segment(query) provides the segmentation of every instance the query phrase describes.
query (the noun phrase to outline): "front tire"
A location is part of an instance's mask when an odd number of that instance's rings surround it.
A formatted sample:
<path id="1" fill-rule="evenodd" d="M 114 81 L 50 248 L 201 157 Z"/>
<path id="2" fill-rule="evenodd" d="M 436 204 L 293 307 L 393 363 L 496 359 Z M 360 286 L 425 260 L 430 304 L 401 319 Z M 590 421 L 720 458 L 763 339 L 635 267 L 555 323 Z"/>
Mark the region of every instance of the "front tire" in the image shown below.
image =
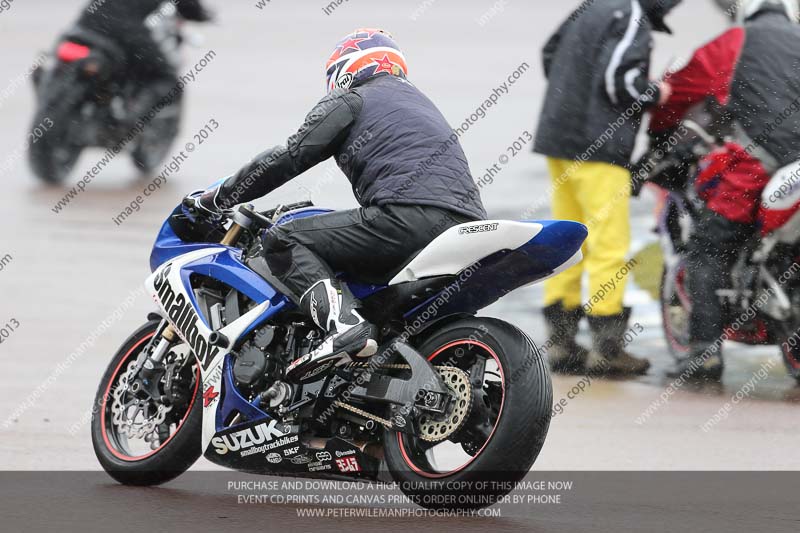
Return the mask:
<path id="1" fill-rule="evenodd" d="M 418 350 L 435 366 L 443 365 L 468 370 L 481 358 L 485 359 L 486 371 L 481 387 L 475 387 L 473 375 L 473 402 L 482 402 L 487 408 L 475 403 L 465 424 L 447 440 L 432 446 L 413 436 L 386 430 L 384 437 L 385 458 L 389 471 L 404 493 L 415 503 L 430 509 L 475 509 L 490 506 L 510 491 L 529 471 L 543 446 L 550 423 L 553 393 L 547 362 L 530 339 L 518 329 L 502 321 L 486 318 L 469 318 L 452 323 L 433 333 L 418 343 Z M 436 455 L 436 448 L 445 447 L 442 462 Z M 497 373 L 495 381 L 487 379 Z"/>
<path id="2" fill-rule="evenodd" d="M 159 321 L 150 321 L 141 327 L 128 338 L 112 359 L 102 379 L 95 398 L 92 421 L 92 440 L 95 453 L 102 466 L 111 477 L 125 485 L 156 485 L 172 480 L 187 470 L 201 456 L 202 403 L 199 399 L 201 378 L 199 369 L 190 351 L 185 357 L 192 358 L 178 378 L 186 382 L 186 400 L 177 413 L 172 413 L 169 423 L 165 422 L 158 427 L 159 434 L 157 447 L 149 444 L 146 436 L 144 440 L 152 449 L 142 451 L 142 443 L 133 442 L 122 433 L 114 421 L 112 410 L 114 394 L 130 365 L 147 346 L 159 326 Z"/>
<path id="3" fill-rule="evenodd" d="M 47 131 L 39 138 L 29 145 L 28 156 L 31 168 L 35 175 L 44 182 L 50 185 L 55 185 L 65 181 L 73 169 L 83 151 L 83 147 L 74 143 L 69 134 L 69 121 L 73 118 L 68 111 L 55 116 L 46 112 L 38 113 L 34 121 L 34 127 L 52 119 L 53 128 Z"/>
<path id="4" fill-rule="evenodd" d="M 76 66 L 60 64 L 45 73 L 40 70 L 38 75 L 40 79 L 36 86 L 37 92 L 38 107 L 32 126 L 32 131 L 44 124 L 53 124 L 42 135 L 29 144 L 28 151 L 29 163 L 34 174 L 45 183 L 55 185 L 65 181 L 77 162 L 84 148 L 82 141 L 76 138 L 74 121 L 80 120 L 80 108 L 85 98 L 84 84 L 80 79 Z"/>
<path id="5" fill-rule="evenodd" d="M 691 301 L 686 287 L 687 271 L 685 262 L 681 261 L 673 270 L 665 266 L 663 271 L 660 294 L 660 302 L 664 335 L 671 355 L 678 361 L 683 360 L 689 354 L 691 347 L 690 333 L 691 315 Z"/>
<path id="6" fill-rule="evenodd" d="M 166 160 L 179 133 L 181 119 L 183 108 L 183 97 L 178 97 L 166 107 L 162 108 L 138 136 L 135 142 L 131 155 L 132 160 L 137 169 L 146 174 L 152 173 Z M 157 85 L 144 89 L 137 99 L 132 116 L 139 117 L 146 115 L 156 104 L 164 89 Z"/>
<path id="7" fill-rule="evenodd" d="M 796 380 L 799 386 L 800 384 L 800 340 L 796 334 L 782 341 L 780 345 L 781 352 L 788 374 Z"/>
<path id="8" fill-rule="evenodd" d="M 174 116 L 161 119 L 156 119 L 141 133 L 131 154 L 132 160 L 137 169 L 143 173 L 148 174 L 153 172 L 166 160 L 179 132 L 180 116 Z M 179 114 L 180 109 L 173 111 Z"/>

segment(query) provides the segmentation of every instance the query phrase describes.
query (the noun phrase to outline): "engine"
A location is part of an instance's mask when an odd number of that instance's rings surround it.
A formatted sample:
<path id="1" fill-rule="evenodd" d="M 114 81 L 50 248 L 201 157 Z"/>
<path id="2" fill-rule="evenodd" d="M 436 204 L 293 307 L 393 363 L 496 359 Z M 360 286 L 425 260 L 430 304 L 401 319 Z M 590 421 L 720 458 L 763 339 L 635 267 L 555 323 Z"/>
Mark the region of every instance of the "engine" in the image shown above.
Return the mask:
<path id="1" fill-rule="evenodd" d="M 242 344 L 241 348 L 233 353 L 234 358 L 233 373 L 237 387 L 244 393 L 248 393 L 252 397 L 270 387 L 281 377 L 280 345 L 280 337 L 278 328 L 268 326 L 256 330 L 250 338 Z"/>

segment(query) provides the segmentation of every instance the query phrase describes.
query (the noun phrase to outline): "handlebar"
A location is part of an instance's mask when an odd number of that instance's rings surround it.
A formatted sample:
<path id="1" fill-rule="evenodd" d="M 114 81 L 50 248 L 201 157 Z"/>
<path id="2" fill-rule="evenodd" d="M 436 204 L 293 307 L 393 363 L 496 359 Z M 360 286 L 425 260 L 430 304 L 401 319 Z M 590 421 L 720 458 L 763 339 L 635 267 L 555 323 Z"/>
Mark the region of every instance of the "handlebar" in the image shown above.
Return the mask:
<path id="1" fill-rule="evenodd" d="M 295 210 L 314 206 L 312 202 L 306 201 L 280 206 L 268 211 L 262 212 L 257 212 L 252 204 L 244 204 L 235 209 L 230 209 L 212 214 L 198 209 L 194 203 L 187 198 L 180 206 L 183 216 L 192 220 L 192 224 L 201 222 L 208 223 L 219 231 L 225 232 L 224 237 L 218 242 L 226 246 L 236 246 L 242 234 L 243 230 L 247 229 L 255 236 L 263 230 L 272 228 L 279 220 L 282 215 Z M 232 223 L 226 231 L 223 224 L 228 221 Z M 176 210 L 173 217 L 179 214 Z"/>
<path id="2" fill-rule="evenodd" d="M 257 212 L 252 204 L 246 204 L 242 205 L 230 215 L 226 212 L 225 216 L 233 221 L 225 236 L 220 243 L 226 246 L 235 246 L 241 236 L 243 230 L 248 229 L 255 233 L 273 227 L 281 215 L 294 210 L 313 206 L 313 202 L 306 201 L 279 207 L 262 213 Z"/>

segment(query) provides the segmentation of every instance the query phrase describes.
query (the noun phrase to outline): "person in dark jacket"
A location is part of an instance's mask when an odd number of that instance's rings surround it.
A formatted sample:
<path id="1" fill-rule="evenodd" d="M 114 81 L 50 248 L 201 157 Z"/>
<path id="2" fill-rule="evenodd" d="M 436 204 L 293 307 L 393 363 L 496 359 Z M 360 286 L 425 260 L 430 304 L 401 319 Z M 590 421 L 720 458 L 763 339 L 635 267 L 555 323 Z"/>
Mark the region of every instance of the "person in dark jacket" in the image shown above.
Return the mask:
<path id="1" fill-rule="evenodd" d="M 741 247 L 753 233 L 763 191 L 775 171 L 800 159 L 800 80 L 797 75 L 797 67 L 800 63 L 800 31 L 797 0 L 739 0 L 728 11 L 741 23 L 699 49 L 683 69 L 666 77 L 675 90 L 668 102 L 654 111 L 650 131 L 652 137 L 668 136 L 684 117 L 697 110 L 714 117 L 712 128 L 715 135 L 729 140 L 724 147 L 712 153 L 700 163 L 700 171 L 694 183 L 697 193 L 704 202 L 689 248 L 688 288 L 692 302 L 690 322 L 691 351 L 671 374 L 675 376 L 685 375 L 703 379 L 719 379 L 723 371 L 723 360 L 718 340 L 723 334 L 723 306 L 719 294 L 730 282 L 729 274 Z"/>
<path id="2" fill-rule="evenodd" d="M 358 303 L 344 284 L 337 281 L 335 273 L 353 274 L 363 281 L 384 282 L 417 252 L 445 230 L 458 224 L 487 218 L 477 187 L 473 181 L 467 160 L 455 134 L 435 105 L 407 79 L 406 59 L 391 36 L 382 30 L 358 29 L 339 43 L 327 64 L 328 94 L 314 107 L 297 133 L 291 136 L 285 146 L 277 146 L 261 154 L 218 187 L 186 199 L 190 204 L 210 214 L 265 195 L 324 160 L 333 156 L 348 179 L 362 208 L 295 220 L 267 231 L 263 240 L 265 257 L 272 274 L 284 284 L 290 298 L 328 335 L 321 348 L 300 361 L 305 368 L 345 356 L 367 357 L 376 353 L 376 331 L 356 311 Z"/>
<path id="3" fill-rule="evenodd" d="M 629 208 L 631 177 L 628 168 L 644 112 L 669 95 L 669 85 L 650 81 L 649 74 L 653 31 L 671 32 L 663 19 L 681 0 L 587 0 L 573 12 L 549 40 L 543 50 L 544 70 L 549 82 L 533 150 L 546 156 L 553 181 L 552 206 L 554 218 L 585 222 L 590 228 L 584 251 L 585 261 L 546 282 L 544 314 L 550 334 L 548 356 L 555 371 L 621 374 L 643 374 L 649 367 L 649 361 L 631 356 L 625 351 L 623 340 L 631 310 L 622 307 L 626 280 L 626 259 L 630 238 Z M 587 314 L 594 341 L 590 352 L 575 342 L 579 320 Z M 582 300 L 581 282 L 584 270 L 589 273 L 589 300 Z"/>
<path id="4" fill-rule="evenodd" d="M 126 64 L 118 66 L 125 71 L 131 78 L 164 86 L 166 93 L 177 81 L 176 74 L 172 66 L 153 37 L 145 22 L 148 17 L 156 12 L 165 4 L 164 0 L 92 0 L 83 11 L 76 24 L 79 30 L 111 40 L 123 50 Z M 211 15 L 204 7 L 201 0 L 171 0 L 181 18 L 192 21 L 205 22 L 211 20 Z"/>

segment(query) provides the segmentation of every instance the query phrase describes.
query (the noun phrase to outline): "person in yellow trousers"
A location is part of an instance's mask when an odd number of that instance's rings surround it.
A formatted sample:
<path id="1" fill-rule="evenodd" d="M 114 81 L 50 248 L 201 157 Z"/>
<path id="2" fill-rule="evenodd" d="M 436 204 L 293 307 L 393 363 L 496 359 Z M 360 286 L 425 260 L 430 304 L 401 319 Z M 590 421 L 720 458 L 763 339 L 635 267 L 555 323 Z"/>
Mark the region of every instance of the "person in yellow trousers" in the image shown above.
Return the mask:
<path id="1" fill-rule="evenodd" d="M 543 49 L 543 59 L 548 88 L 534 145 L 534 152 L 547 156 L 552 180 L 552 209 L 554 218 L 583 222 L 590 228 L 582 263 L 549 280 L 545 287 L 545 317 L 549 332 L 547 354 L 553 370 L 558 372 L 633 375 L 647 373 L 649 361 L 635 357 L 626 352 L 623 340 L 632 311 L 622 306 L 627 274 L 626 258 L 630 241 L 629 205 L 631 189 L 631 176 L 628 168 L 644 111 L 669 97 L 670 87 L 663 83 L 650 81 L 649 74 L 653 30 L 671 33 L 663 18 L 682 0 L 605 0 L 601 2 L 586 1 L 567 18 Z M 581 347 L 575 340 L 579 322 L 586 314 L 593 337 L 591 351 Z M 588 273 L 589 294 L 581 294 L 583 273 Z"/>

